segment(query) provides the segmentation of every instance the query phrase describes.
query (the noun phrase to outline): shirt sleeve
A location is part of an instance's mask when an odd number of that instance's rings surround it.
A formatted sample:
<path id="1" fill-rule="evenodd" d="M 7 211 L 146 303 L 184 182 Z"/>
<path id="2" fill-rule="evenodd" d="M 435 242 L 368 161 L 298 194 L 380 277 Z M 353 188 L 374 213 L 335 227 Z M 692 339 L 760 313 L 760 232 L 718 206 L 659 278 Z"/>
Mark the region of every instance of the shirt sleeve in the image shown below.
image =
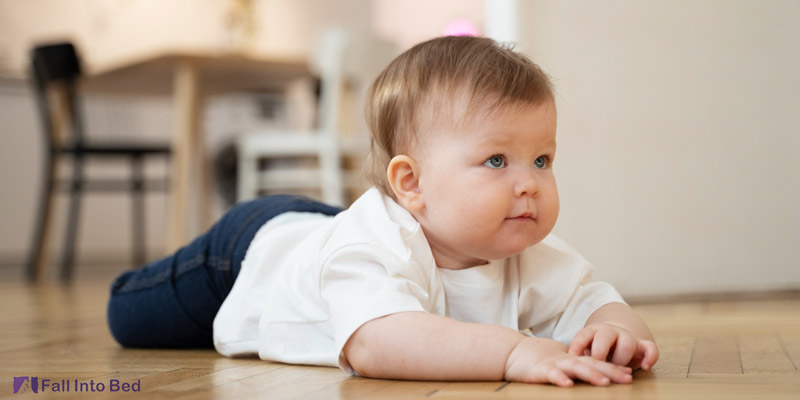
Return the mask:
<path id="1" fill-rule="evenodd" d="M 626 303 L 613 286 L 605 282 L 590 282 L 587 277 L 586 281 L 579 285 L 567 305 L 563 313 L 531 329 L 536 336 L 546 336 L 563 343 L 569 345 L 578 331 L 584 327 L 587 320 L 596 310 L 609 303 Z"/>
<path id="2" fill-rule="evenodd" d="M 410 260 L 406 260 L 391 256 L 380 248 L 367 245 L 352 245 L 338 251 L 326 260 L 320 280 L 320 292 L 329 309 L 339 367 L 353 374 L 352 368 L 342 352 L 344 346 L 355 331 L 365 323 L 380 317 L 400 312 L 427 311 L 423 304 L 427 302 L 429 295 L 426 289 L 430 281 L 430 277 L 425 275 L 420 267 Z"/>
<path id="3" fill-rule="evenodd" d="M 529 328 L 535 336 L 551 338 L 566 344 L 570 343 L 578 331 L 584 327 L 586 321 L 594 311 L 606 304 L 624 301 L 617 291 L 609 283 L 591 281 L 593 266 L 576 251 L 559 239 L 551 235 L 542 242 L 521 255 L 519 264 L 520 272 L 520 329 Z"/>

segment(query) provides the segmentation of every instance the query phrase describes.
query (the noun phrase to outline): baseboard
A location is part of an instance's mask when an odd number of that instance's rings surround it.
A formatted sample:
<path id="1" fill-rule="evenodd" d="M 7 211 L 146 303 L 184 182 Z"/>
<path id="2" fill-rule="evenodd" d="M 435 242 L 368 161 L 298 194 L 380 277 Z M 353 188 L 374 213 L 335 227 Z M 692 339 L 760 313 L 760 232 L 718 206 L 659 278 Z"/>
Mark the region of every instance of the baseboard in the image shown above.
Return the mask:
<path id="1" fill-rule="evenodd" d="M 679 303 L 714 302 L 741 301 L 751 301 L 785 299 L 795 299 L 800 298 L 800 288 L 781 288 L 783 289 L 744 291 L 716 292 L 699 292 L 679 294 L 671 294 L 648 296 L 626 296 L 625 301 L 632 305 L 659 304 L 668 303 L 672 304 Z"/>

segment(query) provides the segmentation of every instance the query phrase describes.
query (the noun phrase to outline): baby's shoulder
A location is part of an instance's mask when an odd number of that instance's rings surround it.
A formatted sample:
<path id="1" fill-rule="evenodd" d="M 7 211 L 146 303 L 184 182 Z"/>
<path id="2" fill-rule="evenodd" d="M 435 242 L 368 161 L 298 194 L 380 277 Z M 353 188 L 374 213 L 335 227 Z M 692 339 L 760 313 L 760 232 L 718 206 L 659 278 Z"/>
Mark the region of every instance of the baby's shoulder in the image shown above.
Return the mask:
<path id="1" fill-rule="evenodd" d="M 404 251 L 411 251 L 415 249 L 406 249 L 410 245 L 416 244 L 422 234 L 421 228 L 413 216 L 391 199 L 382 195 L 377 189 L 373 188 L 364 194 L 349 208 L 336 216 L 330 232 L 329 244 L 331 248 L 338 248 L 356 246 L 380 247 L 388 249 L 405 249 Z"/>

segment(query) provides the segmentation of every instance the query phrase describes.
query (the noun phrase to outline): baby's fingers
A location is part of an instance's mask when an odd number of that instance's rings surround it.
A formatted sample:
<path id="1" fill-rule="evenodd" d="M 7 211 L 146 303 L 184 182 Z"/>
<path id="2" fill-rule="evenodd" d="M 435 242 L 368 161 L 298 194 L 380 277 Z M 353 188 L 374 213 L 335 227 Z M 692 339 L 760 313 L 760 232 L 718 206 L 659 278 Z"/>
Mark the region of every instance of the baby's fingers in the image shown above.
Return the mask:
<path id="1" fill-rule="evenodd" d="M 596 369 L 614 382 L 619 383 L 632 383 L 632 369 L 629 367 L 617 365 L 608 362 L 596 360 L 590 357 L 582 358 L 583 361 L 591 364 Z"/>
<path id="2" fill-rule="evenodd" d="M 611 362 L 617 365 L 624 366 L 629 365 L 636 354 L 638 347 L 638 341 L 631 336 L 626 334 L 620 334 L 617 338 L 613 354 L 611 357 Z"/>
<path id="3" fill-rule="evenodd" d="M 645 370 L 650 370 L 653 366 L 658 360 L 659 356 L 659 352 L 657 346 L 653 341 L 645 340 L 640 340 L 638 344 L 639 351 L 643 352 L 643 357 L 641 363 L 641 368 Z"/>
<path id="4" fill-rule="evenodd" d="M 578 332 L 572 341 L 569 348 L 569 354 L 577 356 L 582 356 L 585 350 L 589 349 L 597 329 L 592 327 L 582 329 Z"/>
<path id="5" fill-rule="evenodd" d="M 600 329 L 594 336 L 591 347 L 591 357 L 595 359 L 595 360 L 606 361 L 610 351 L 616 342 L 618 335 L 616 331 L 609 329 Z"/>
<path id="6" fill-rule="evenodd" d="M 551 365 L 544 372 L 547 381 L 555 385 L 562 387 L 570 387 L 574 385 L 574 383 L 569 377 L 569 376 L 559 369 Z"/>
<path id="7" fill-rule="evenodd" d="M 598 386 L 606 386 L 610 384 L 610 378 L 608 377 L 597 369 L 592 364 L 582 361 L 577 358 L 569 358 L 560 361 L 555 365 L 560 369 L 568 376 L 574 379 L 579 379 Z"/>

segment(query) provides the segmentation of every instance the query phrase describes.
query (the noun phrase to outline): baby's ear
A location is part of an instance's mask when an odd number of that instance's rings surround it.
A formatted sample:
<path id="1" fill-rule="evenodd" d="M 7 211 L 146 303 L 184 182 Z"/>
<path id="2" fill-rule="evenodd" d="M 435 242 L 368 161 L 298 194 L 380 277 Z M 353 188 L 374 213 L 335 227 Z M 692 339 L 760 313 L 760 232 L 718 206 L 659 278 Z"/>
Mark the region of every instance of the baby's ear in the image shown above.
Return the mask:
<path id="1" fill-rule="evenodd" d="M 405 155 L 397 155 L 391 160 L 387 169 L 387 178 L 398 203 L 409 211 L 420 211 L 424 206 L 421 191 L 419 187 L 419 167 L 416 161 L 410 157 Z"/>

